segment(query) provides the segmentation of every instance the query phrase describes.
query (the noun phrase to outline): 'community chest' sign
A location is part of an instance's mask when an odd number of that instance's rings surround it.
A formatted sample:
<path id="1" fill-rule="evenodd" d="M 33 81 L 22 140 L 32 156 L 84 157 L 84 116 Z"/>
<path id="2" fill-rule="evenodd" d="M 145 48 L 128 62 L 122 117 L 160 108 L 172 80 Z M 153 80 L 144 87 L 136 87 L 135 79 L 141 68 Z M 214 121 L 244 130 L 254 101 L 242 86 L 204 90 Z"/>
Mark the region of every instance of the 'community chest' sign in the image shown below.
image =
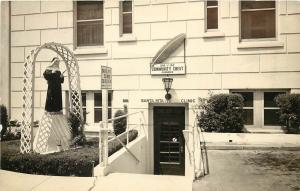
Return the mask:
<path id="1" fill-rule="evenodd" d="M 154 75 L 172 74 L 185 74 L 185 63 L 166 63 L 162 64 L 155 64 L 151 65 L 151 74 Z"/>

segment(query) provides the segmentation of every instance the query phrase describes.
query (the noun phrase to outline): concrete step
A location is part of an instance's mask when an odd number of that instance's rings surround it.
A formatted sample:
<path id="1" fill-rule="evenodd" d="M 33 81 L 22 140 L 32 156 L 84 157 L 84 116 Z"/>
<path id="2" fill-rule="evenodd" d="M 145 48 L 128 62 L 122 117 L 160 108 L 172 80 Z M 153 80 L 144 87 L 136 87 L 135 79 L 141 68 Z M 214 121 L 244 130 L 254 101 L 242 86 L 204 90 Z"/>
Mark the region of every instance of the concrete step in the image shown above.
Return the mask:
<path id="1" fill-rule="evenodd" d="M 91 191 L 98 191 L 102 190 L 109 191 L 167 191 L 192 191 L 192 179 L 181 176 L 159 175 L 134 174 L 120 173 L 112 173 L 104 178 L 98 177 L 96 181 L 95 186 Z"/>

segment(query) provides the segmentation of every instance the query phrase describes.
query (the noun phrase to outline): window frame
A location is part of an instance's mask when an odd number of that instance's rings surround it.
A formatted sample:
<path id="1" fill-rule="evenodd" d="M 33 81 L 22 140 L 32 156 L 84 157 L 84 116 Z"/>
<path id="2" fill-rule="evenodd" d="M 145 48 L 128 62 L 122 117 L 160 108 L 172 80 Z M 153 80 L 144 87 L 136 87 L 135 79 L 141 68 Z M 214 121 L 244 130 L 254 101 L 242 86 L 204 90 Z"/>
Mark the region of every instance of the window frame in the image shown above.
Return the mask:
<path id="1" fill-rule="evenodd" d="M 73 4 L 73 46 L 73 50 L 80 49 L 86 49 L 93 48 L 91 49 L 98 48 L 103 48 L 105 45 L 105 13 L 104 14 L 105 8 L 105 1 L 102 1 L 103 5 L 103 18 L 101 19 L 93 19 L 96 20 L 102 20 L 103 22 L 103 44 L 101 45 L 92 45 L 82 46 L 78 46 L 77 35 L 78 34 L 77 29 L 77 22 L 78 24 L 77 17 L 77 1 L 74 1 Z"/>
<path id="2" fill-rule="evenodd" d="M 273 125 L 263 125 L 265 124 L 264 119 L 264 108 L 265 110 L 264 103 L 264 93 L 267 92 L 282 92 L 288 94 L 290 93 L 290 89 L 245 89 L 232 89 L 231 88 L 230 93 L 243 92 L 253 92 L 253 125 L 245 125 L 246 128 L 249 128 L 249 130 L 254 129 L 261 130 L 276 129 L 281 130 L 281 126 Z"/>
<path id="3" fill-rule="evenodd" d="M 83 90 L 82 89 L 81 94 L 86 94 L 86 106 L 85 106 L 87 114 L 86 115 L 90 114 L 92 116 L 86 116 L 86 125 L 90 125 L 93 126 L 98 124 L 102 121 L 98 122 L 95 122 L 95 109 L 101 109 L 102 111 L 103 105 L 99 106 L 95 106 L 95 94 L 97 93 L 101 93 L 102 95 L 102 91 L 87 90 Z M 113 109 L 112 105 L 113 99 L 113 91 L 109 91 L 108 94 L 112 95 L 107 98 L 111 97 L 111 106 L 108 106 L 108 113 L 110 110 L 111 117 L 113 117 Z M 110 121 L 109 123 L 111 123 Z"/>
<path id="4" fill-rule="evenodd" d="M 207 14 L 208 5 L 207 7 L 207 1 L 208 1 L 210 0 L 205 0 L 204 9 L 205 17 L 204 21 L 205 25 L 204 30 L 205 28 L 205 32 L 215 32 L 220 31 L 220 20 L 221 22 L 220 15 L 220 0 L 216 0 L 217 2 L 217 6 L 213 6 L 213 7 L 210 6 L 209 8 L 213 8 L 217 7 L 217 11 L 218 15 L 217 19 L 218 23 L 217 24 L 217 28 L 213 29 L 208 29 L 207 26 L 207 21 L 208 23 L 207 17 L 208 19 Z"/>
<path id="5" fill-rule="evenodd" d="M 235 90 L 231 91 L 231 93 L 237 94 L 244 93 L 252 93 L 253 98 L 252 99 L 252 107 L 248 106 L 244 107 L 246 106 L 243 106 L 243 110 L 248 110 L 246 109 L 254 111 L 253 112 L 252 120 L 252 124 L 245 124 L 246 127 L 253 126 L 255 126 L 255 112 L 254 103 L 255 99 L 254 101 L 254 96 L 255 92 L 253 91 L 249 91 L 251 90 L 247 91 L 247 90 L 241 91 L 237 90 L 239 91 L 233 91 Z"/>
<path id="6" fill-rule="evenodd" d="M 120 1 L 119 4 L 119 36 L 121 37 L 125 36 L 129 36 L 133 35 L 134 31 L 134 23 L 133 21 L 134 17 L 133 13 L 134 7 L 134 2 L 132 0 L 128 0 L 126 1 L 131 1 L 131 12 L 123 12 L 123 2 L 125 1 Z M 123 30 L 123 15 L 125 14 L 129 14 L 131 13 L 132 20 L 131 21 L 131 33 L 124 33 Z"/>
<path id="7" fill-rule="evenodd" d="M 245 42 L 262 41 L 277 41 L 278 39 L 278 15 L 277 17 L 278 11 L 278 2 L 275 0 L 274 0 L 275 4 L 275 7 L 271 9 L 273 9 L 275 13 L 274 12 L 275 20 L 275 37 L 267 38 L 251 38 L 243 39 L 242 36 L 242 18 L 241 20 L 242 14 L 242 1 L 244 0 L 239 0 L 239 32 L 239 41 L 241 42 Z M 271 8 L 266 8 L 264 9 L 258 9 L 261 10 L 269 9 Z"/>

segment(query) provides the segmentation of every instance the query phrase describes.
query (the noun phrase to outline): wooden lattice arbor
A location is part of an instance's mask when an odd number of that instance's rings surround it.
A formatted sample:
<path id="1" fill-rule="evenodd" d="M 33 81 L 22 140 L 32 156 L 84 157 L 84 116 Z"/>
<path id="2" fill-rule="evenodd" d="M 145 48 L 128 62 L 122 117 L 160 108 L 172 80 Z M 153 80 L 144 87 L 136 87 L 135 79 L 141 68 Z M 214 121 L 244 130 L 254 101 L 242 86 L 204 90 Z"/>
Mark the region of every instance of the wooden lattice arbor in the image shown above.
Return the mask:
<path id="1" fill-rule="evenodd" d="M 33 141 L 33 132 L 34 110 L 35 70 L 35 65 L 36 59 L 39 53 L 43 49 L 48 49 L 53 51 L 59 55 L 65 63 L 68 75 L 69 96 L 70 110 L 73 113 L 82 121 L 83 117 L 82 104 L 80 84 L 80 80 L 79 69 L 77 61 L 73 53 L 65 46 L 59 43 L 51 42 L 38 47 L 30 52 L 30 53 L 26 58 L 24 65 L 23 90 L 23 103 L 22 107 L 23 109 L 22 113 L 21 134 L 21 145 L 20 147 L 21 153 L 27 153 L 32 151 L 33 147 L 32 143 Z"/>

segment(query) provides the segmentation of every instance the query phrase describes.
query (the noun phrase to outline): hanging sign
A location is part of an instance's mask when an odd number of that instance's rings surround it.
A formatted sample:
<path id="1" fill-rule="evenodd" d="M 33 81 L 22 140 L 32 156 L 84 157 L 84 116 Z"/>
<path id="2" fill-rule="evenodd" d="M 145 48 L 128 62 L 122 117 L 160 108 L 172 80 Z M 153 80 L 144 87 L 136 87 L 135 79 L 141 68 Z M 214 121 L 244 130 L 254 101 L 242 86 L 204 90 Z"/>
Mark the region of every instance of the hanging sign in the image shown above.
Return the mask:
<path id="1" fill-rule="evenodd" d="M 112 71 L 111 67 L 103 66 L 101 66 L 101 89 L 112 89 Z"/>
<path id="2" fill-rule="evenodd" d="M 151 65 L 151 74 L 154 75 L 174 74 L 185 74 L 185 63 L 164 63 L 160 64 L 155 64 Z"/>

